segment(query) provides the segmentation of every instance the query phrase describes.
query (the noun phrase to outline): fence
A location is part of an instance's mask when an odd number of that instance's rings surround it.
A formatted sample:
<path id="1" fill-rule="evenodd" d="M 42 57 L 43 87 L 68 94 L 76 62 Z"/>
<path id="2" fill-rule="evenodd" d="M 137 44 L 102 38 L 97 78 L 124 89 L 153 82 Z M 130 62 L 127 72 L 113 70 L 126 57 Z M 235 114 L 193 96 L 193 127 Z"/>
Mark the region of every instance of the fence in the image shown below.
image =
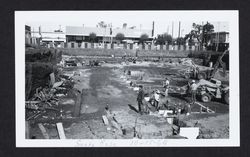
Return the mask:
<path id="1" fill-rule="evenodd" d="M 84 42 L 80 43 L 72 42 L 67 42 L 69 43 L 65 43 L 65 48 L 72 48 L 91 49 L 89 48 L 96 49 L 120 49 L 137 50 L 135 49 L 144 50 L 155 50 L 164 51 L 164 50 L 168 51 L 172 50 L 185 51 L 194 51 L 203 50 L 203 48 L 198 47 L 200 46 L 195 46 L 177 45 L 150 45 L 144 44 L 146 45 L 138 44 L 114 44 L 106 43 L 103 45 L 104 44 L 94 43 L 90 43 Z"/>

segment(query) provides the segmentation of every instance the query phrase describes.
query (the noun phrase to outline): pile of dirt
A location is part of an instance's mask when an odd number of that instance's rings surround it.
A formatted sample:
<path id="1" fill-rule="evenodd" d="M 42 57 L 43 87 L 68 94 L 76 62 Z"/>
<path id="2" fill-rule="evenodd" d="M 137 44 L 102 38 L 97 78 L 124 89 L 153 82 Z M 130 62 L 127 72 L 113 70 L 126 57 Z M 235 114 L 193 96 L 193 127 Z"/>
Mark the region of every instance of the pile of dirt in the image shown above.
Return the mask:
<path id="1" fill-rule="evenodd" d="M 203 59 L 195 58 L 183 58 L 179 60 L 179 63 L 183 65 L 192 66 L 193 64 L 193 63 L 197 65 L 203 65 Z"/>

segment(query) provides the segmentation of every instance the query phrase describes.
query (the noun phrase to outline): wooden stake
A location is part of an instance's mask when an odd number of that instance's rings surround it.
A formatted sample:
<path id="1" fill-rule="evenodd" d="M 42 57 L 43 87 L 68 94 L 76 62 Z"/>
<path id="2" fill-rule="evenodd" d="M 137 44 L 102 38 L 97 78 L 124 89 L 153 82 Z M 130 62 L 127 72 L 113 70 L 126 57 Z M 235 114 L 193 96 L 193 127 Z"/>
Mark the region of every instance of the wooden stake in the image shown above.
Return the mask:
<path id="1" fill-rule="evenodd" d="M 102 116 L 103 120 L 103 121 L 105 125 L 109 125 L 109 121 L 107 117 L 104 115 Z"/>
<path id="2" fill-rule="evenodd" d="M 207 110 L 207 112 L 215 113 L 216 112 L 203 105 L 197 102 L 194 103 L 202 107 Z"/>
<path id="3" fill-rule="evenodd" d="M 55 77 L 54 73 L 51 73 L 50 76 L 51 85 L 53 86 L 55 82 Z"/>
<path id="4" fill-rule="evenodd" d="M 57 123 L 56 126 L 57 124 L 57 128 L 60 140 L 61 139 L 66 139 L 66 138 L 63 127 L 62 123 Z"/>
<path id="5" fill-rule="evenodd" d="M 47 132 L 46 131 L 45 127 L 40 123 L 38 125 L 45 139 L 49 139 L 49 136 Z"/>

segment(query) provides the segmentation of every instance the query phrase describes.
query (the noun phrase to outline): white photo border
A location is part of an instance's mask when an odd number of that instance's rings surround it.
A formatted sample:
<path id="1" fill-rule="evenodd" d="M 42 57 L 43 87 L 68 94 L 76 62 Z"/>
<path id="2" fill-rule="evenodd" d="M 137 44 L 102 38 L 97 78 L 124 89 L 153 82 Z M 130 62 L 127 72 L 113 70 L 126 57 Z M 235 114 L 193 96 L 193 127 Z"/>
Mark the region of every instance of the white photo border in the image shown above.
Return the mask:
<path id="1" fill-rule="evenodd" d="M 15 90 L 16 96 L 16 147 L 205 147 L 218 147 L 216 146 L 235 147 L 240 146 L 240 114 L 239 91 L 239 27 L 238 18 L 239 10 L 212 10 L 208 11 L 206 10 L 184 11 L 186 10 L 178 11 L 165 11 L 161 10 L 159 11 L 99 11 L 97 12 L 109 13 L 118 12 L 144 14 L 148 16 L 153 15 L 157 18 L 158 15 L 164 16 L 169 21 L 175 20 L 176 21 L 187 21 L 187 19 L 194 21 L 224 21 L 229 22 L 230 44 L 230 51 L 229 60 L 230 64 L 229 73 L 230 92 L 229 119 L 229 139 L 198 139 L 194 140 L 186 139 L 111 139 L 86 139 L 42 140 L 37 140 L 25 139 L 25 45 L 25 26 L 26 22 L 44 20 L 50 21 L 56 18 L 61 19 L 68 19 L 79 20 L 81 19 L 81 15 L 93 12 L 94 11 L 15 11 L 15 80 L 16 86 Z"/>

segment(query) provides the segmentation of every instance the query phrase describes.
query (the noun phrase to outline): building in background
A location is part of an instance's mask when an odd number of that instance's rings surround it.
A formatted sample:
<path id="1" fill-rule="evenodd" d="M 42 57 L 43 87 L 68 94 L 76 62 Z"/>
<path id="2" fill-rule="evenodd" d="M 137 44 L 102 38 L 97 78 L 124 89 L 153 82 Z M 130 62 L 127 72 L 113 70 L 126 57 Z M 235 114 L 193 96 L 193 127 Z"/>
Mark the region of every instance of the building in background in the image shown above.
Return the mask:
<path id="1" fill-rule="evenodd" d="M 39 31 L 31 31 L 31 36 L 35 42 L 36 39 L 37 44 L 39 44 L 43 46 L 52 47 L 62 47 L 66 41 L 65 34 L 63 31 L 56 30 L 52 32 L 53 31 L 49 32 L 43 32 L 41 29 L 41 27 L 39 27 Z"/>
<path id="2" fill-rule="evenodd" d="M 208 49 L 209 50 L 210 50 L 222 52 L 228 49 L 229 47 L 229 32 L 214 32 L 210 34 L 210 40 L 208 46 L 209 44 Z"/>
<path id="3" fill-rule="evenodd" d="M 66 42 L 75 42 L 79 43 L 84 42 L 89 42 L 91 41 L 90 36 L 91 33 L 93 33 L 97 36 L 96 37 L 94 42 L 98 43 L 102 42 L 109 43 L 115 43 L 119 42 L 115 39 L 115 36 L 119 33 L 121 33 L 125 36 L 124 41 L 131 41 L 134 43 L 138 43 L 142 34 L 147 34 L 148 36 L 148 42 L 152 42 L 153 39 L 152 34 L 152 30 L 135 29 L 127 28 L 126 25 L 123 25 L 123 28 L 116 28 L 112 29 L 109 27 L 104 28 L 102 27 L 94 27 L 74 26 L 66 26 Z"/>
<path id="4" fill-rule="evenodd" d="M 229 43 L 229 32 L 214 32 L 212 33 L 211 34 L 211 42 L 214 43 L 219 43 L 217 42 L 222 43 Z"/>
<path id="5" fill-rule="evenodd" d="M 25 45 L 31 45 L 31 27 L 27 25 L 25 25 Z"/>

